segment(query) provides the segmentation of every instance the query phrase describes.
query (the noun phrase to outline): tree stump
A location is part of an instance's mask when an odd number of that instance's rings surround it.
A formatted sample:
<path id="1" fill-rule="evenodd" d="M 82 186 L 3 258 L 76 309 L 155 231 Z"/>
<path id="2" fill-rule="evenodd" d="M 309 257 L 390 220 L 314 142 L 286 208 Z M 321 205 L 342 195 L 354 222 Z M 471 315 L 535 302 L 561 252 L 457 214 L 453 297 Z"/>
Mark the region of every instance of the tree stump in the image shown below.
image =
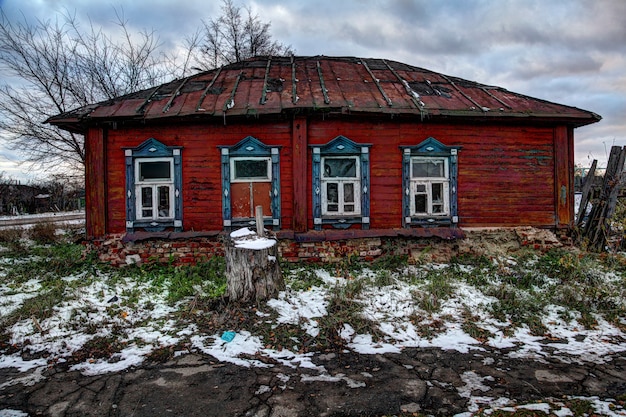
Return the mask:
<path id="1" fill-rule="evenodd" d="M 227 287 L 227 293 L 230 301 L 245 302 L 256 302 L 270 298 L 278 294 L 285 286 L 279 265 L 277 241 L 271 238 L 260 237 L 254 232 L 245 228 L 231 233 L 225 244 L 225 252 Z"/>

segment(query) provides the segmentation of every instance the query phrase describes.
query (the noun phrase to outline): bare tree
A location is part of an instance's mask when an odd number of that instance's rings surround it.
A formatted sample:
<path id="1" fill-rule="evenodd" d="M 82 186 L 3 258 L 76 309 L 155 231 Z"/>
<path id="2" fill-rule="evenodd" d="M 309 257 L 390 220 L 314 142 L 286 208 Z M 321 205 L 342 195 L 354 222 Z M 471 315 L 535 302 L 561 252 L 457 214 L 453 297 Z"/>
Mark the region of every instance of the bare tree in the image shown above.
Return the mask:
<path id="1" fill-rule="evenodd" d="M 10 147 L 21 152 L 26 161 L 50 171 L 69 170 L 82 171 L 85 159 L 84 138 L 80 135 L 64 131 L 43 122 L 53 116 L 155 85 L 177 76 L 185 76 L 194 70 L 211 69 L 223 64 L 239 61 L 255 55 L 278 55 L 291 53 L 291 48 L 271 40 L 269 23 L 264 23 L 246 7 L 246 14 L 230 0 L 223 0 L 221 17 L 203 22 L 204 26 L 185 39 L 185 57 L 167 56 L 161 52 L 158 38 L 153 30 L 132 34 L 122 13 L 116 12 L 119 30 L 115 39 L 90 22 L 86 29 L 81 28 L 75 15 L 63 13 L 54 20 L 39 21 L 31 25 L 24 16 L 23 21 L 12 23 L 0 8 L 0 68 L 8 81 L 0 85 L 0 135 L 8 141 Z"/>
<path id="2" fill-rule="evenodd" d="M 271 23 L 261 21 L 259 15 L 253 14 L 250 7 L 243 8 L 234 4 L 232 0 L 223 0 L 222 9 L 222 15 L 218 18 L 203 22 L 204 28 L 200 45 L 200 53 L 196 60 L 199 67 L 203 69 L 211 69 L 223 65 L 241 61 L 257 55 L 289 55 L 293 53 L 291 47 L 273 40 L 270 33 Z"/>
<path id="3" fill-rule="evenodd" d="M 0 17 L 0 64 L 11 82 L 0 86 L 0 130 L 12 148 L 21 152 L 27 161 L 49 170 L 74 168 L 81 171 L 84 161 L 84 140 L 82 136 L 64 131 L 43 122 L 50 117 L 90 104 L 115 97 L 157 84 L 166 74 L 158 51 L 158 39 L 154 32 L 140 32 L 137 39 L 132 36 L 122 15 L 117 12 L 117 22 L 122 36 L 118 39 L 113 39 L 91 23 L 86 31 L 80 27 L 75 15 L 65 14 L 53 21 L 39 21 L 35 24 L 29 24 L 25 17 L 21 22 L 11 23 L 3 11 Z"/>

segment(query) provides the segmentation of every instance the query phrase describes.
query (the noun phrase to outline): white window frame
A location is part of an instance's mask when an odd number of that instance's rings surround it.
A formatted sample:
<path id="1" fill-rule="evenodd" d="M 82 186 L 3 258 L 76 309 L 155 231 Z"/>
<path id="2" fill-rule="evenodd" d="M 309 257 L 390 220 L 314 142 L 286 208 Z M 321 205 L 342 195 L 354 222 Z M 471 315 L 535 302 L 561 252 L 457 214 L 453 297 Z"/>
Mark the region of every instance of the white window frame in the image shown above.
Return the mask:
<path id="1" fill-rule="evenodd" d="M 262 182 L 272 182 L 272 157 L 230 157 L 230 183 L 239 183 Z M 262 161 L 266 161 L 266 178 L 256 177 L 236 177 L 235 163 L 238 161 L 251 161 L 249 160 Z"/>
<path id="2" fill-rule="evenodd" d="M 174 209 L 174 158 L 169 157 L 163 158 L 139 158 L 135 159 L 135 186 L 136 220 L 171 220 L 175 218 Z M 161 178 L 141 180 L 140 175 L 140 163 L 151 163 L 153 162 L 169 162 L 170 178 Z M 169 208 L 167 216 L 160 216 L 158 208 L 159 199 L 158 188 L 163 186 L 168 187 Z M 152 188 L 152 216 L 143 216 L 142 193 L 143 188 Z"/>
<path id="3" fill-rule="evenodd" d="M 430 157 L 416 156 L 410 158 L 410 215 L 417 217 L 450 216 L 450 195 L 449 191 L 450 181 L 448 158 L 444 157 Z M 444 177 L 420 177 L 414 176 L 413 169 L 413 163 L 421 161 L 442 161 L 444 164 Z M 432 189 L 433 184 L 442 184 L 442 192 L 443 204 L 441 212 L 434 212 L 433 208 Z M 426 213 L 416 212 L 415 197 L 419 194 L 426 194 Z M 426 189 L 425 193 L 417 192 L 417 185 L 424 185 Z"/>
<path id="4" fill-rule="evenodd" d="M 361 191 L 360 156 L 345 155 L 347 156 L 323 156 L 321 159 L 321 185 L 322 215 L 329 216 L 357 216 L 361 214 Z M 356 171 L 354 177 L 326 177 L 324 169 L 324 164 L 326 159 L 351 159 L 355 161 Z M 330 183 L 338 183 L 338 211 L 329 211 L 328 206 L 327 185 Z M 354 202 L 344 202 L 344 184 L 353 184 L 354 196 Z M 354 205 L 354 211 L 348 211 L 345 210 L 345 205 Z"/>

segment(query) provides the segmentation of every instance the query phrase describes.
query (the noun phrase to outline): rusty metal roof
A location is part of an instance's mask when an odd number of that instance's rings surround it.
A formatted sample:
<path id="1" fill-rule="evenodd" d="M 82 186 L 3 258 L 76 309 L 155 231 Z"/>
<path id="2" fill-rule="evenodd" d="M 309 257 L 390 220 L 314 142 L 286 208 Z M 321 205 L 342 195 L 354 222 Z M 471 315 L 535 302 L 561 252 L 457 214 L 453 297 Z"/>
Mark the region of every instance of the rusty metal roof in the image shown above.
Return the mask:
<path id="1" fill-rule="evenodd" d="M 389 60 L 368 58 L 315 56 L 309 57 L 294 56 L 290 57 L 257 57 L 174 81 L 107 101 L 87 106 L 51 118 L 46 121 L 67 130 L 82 132 L 93 123 L 112 121 L 226 117 L 235 116 L 258 116 L 296 112 L 332 112 L 344 114 L 383 114 L 424 118 L 527 119 L 563 122 L 576 127 L 597 122 L 602 117 L 592 112 L 515 93 L 502 88 L 478 83 Z"/>

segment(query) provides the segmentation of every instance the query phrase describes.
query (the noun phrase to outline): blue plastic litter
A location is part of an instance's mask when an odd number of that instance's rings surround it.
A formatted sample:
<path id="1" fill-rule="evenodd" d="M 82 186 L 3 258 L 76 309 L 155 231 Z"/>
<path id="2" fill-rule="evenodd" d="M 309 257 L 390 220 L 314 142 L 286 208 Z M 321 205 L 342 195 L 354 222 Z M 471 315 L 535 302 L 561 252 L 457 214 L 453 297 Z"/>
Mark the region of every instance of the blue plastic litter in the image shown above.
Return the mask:
<path id="1" fill-rule="evenodd" d="M 236 334 L 235 332 L 231 331 L 227 331 L 222 334 L 221 339 L 227 342 L 231 342 L 234 338 Z"/>

